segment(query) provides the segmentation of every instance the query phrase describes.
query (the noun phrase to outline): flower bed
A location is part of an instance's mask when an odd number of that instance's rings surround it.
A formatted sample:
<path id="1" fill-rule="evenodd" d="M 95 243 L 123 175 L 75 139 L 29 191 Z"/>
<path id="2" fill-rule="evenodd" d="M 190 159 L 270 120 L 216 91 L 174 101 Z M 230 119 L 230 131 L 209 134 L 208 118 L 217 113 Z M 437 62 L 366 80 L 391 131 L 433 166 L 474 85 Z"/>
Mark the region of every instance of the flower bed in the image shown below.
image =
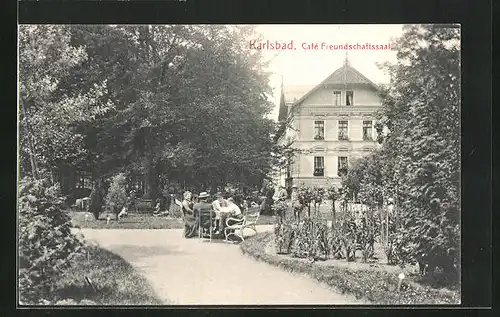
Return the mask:
<path id="1" fill-rule="evenodd" d="M 354 263 L 347 263 L 340 265 L 334 260 L 313 263 L 308 259 L 294 258 L 288 255 L 278 255 L 275 250 L 273 233 L 267 232 L 258 234 L 242 243 L 241 248 L 243 253 L 262 261 L 279 267 L 291 272 L 305 273 L 311 277 L 332 287 L 344 293 L 354 295 L 358 298 L 363 298 L 375 304 L 403 305 L 434 304 L 460 304 L 460 292 L 436 289 L 415 283 L 412 277 L 405 278 L 400 291 L 396 290 L 398 286 L 398 274 L 394 271 L 388 270 L 368 264 Z"/>

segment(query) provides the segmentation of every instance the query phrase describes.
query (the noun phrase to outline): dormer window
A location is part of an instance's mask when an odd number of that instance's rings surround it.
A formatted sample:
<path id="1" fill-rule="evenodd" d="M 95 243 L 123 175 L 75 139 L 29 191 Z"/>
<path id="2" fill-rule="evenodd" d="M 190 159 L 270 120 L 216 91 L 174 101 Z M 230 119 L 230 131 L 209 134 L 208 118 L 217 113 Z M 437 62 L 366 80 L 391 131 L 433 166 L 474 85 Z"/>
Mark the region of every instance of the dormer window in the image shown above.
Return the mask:
<path id="1" fill-rule="evenodd" d="M 341 100 L 341 91 L 333 91 L 334 102 L 334 106 L 340 106 L 342 105 Z"/>
<path id="2" fill-rule="evenodd" d="M 353 91 L 346 91 L 346 105 L 348 106 L 352 106 L 353 104 Z"/>
<path id="3" fill-rule="evenodd" d="M 317 140 L 324 140 L 324 125 L 325 125 L 324 121 L 320 120 L 318 120 L 314 122 L 314 139 Z"/>

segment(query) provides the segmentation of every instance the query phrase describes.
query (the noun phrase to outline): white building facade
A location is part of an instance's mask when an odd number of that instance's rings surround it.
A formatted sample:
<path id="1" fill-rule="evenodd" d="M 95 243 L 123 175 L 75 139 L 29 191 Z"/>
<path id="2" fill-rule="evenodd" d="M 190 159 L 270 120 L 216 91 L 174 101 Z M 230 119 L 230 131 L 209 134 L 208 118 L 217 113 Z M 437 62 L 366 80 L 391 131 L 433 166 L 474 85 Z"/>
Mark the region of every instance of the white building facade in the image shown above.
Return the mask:
<path id="1" fill-rule="evenodd" d="M 276 181 L 288 187 L 294 184 L 299 185 L 303 183 L 309 185 L 328 186 L 332 185 L 340 186 L 341 180 L 340 175 L 357 159 L 371 152 L 378 146 L 376 142 L 375 119 L 376 112 L 381 108 L 381 100 L 378 94 L 378 86 L 349 64 L 347 59 L 343 66 L 334 72 L 318 85 L 314 86 L 303 86 L 283 87 L 280 109 L 279 121 L 287 122 L 287 127 L 279 133 L 279 141 L 283 143 L 293 139 L 293 146 L 299 151 L 288 167 L 281 170 L 278 174 Z"/>

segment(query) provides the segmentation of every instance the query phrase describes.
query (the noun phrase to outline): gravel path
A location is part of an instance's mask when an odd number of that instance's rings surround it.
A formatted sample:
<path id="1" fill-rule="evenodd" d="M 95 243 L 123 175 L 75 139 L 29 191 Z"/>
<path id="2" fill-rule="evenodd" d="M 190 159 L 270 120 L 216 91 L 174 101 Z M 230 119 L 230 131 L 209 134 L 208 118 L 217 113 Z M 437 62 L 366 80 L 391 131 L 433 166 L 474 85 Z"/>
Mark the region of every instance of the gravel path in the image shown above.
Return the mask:
<path id="1" fill-rule="evenodd" d="M 214 240 L 184 239 L 180 229 L 160 230 L 107 229 L 101 230 L 83 228 L 82 232 L 88 240 L 93 240 L 101 246 L 118 254 L 134 266 L 148 279 L 160 298 L 168 299 L 179 305 L 309 305 L 322 304 L 331 305 L 364 304 L 352 297 L 336 293 L 327 287 L 303 275 L 295 275 L 270 265 L 256 261 L 242 254 L 237 244 L 230 244 Z M 259 231 L 270 230 L 273 226 L 260 226 Z"/>

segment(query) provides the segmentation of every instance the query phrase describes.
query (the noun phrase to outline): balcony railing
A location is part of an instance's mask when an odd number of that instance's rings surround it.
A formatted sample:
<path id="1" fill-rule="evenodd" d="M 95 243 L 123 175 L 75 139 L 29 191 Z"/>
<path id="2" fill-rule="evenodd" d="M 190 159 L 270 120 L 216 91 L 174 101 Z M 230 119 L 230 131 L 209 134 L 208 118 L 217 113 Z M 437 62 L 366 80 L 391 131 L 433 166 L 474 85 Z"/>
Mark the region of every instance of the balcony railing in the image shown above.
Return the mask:
<path id="1" fill-rule="evenodd" d="M 338 134 L 338 140 L 348 140 L 348 137 L 346 133 L 341 132 L 341 133 Z"/>
<path id="2" fill-rule="evenodd" d="M 324 140 L 324 136 L 323 135 L 319 135 L 319 134 L 315 136 L 314 139 L 317 140 Z"/>
<path id="3" fill-rule="evenodd" d="M 347 166 L 340 166 L 338 169 L 338 173 L 336 174 L 340 177 L 347 175 L 348 171 L 348 170 Z"/>
<path id="4" fill-rule="evenodd" d="M 324 168 L 316 168 L 313 173 L 313 176 L 324 176 Z"/>

